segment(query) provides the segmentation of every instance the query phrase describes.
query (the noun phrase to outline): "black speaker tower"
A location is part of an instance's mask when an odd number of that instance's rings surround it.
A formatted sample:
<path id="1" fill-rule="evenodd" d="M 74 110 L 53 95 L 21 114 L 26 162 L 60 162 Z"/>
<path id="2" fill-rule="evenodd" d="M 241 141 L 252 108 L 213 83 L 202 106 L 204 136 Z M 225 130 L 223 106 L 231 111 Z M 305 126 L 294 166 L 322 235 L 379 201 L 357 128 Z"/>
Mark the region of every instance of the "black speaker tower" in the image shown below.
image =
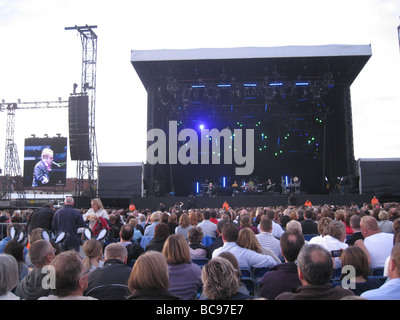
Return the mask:
<path id="1" fill-rule="evenodd" d="M 69 126 L 70 148 L 70 152 L 71 160 L 91 160 L 91 156 L 89 139 L 88 108 L 88 95 L 74 95 L 69 97 Z"/>

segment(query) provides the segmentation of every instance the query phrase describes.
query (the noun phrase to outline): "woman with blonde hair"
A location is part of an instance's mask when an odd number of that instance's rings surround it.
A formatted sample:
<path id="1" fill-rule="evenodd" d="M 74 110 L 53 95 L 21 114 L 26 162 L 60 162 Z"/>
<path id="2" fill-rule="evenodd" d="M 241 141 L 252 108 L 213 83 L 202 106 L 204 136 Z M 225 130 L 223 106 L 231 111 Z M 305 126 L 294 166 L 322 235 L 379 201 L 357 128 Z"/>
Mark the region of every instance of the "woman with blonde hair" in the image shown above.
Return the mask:
<path id="1" fill-rule="evenodd" d="M 281 261 L 272 250 L 269 249 L 261 246 L 256 236 L 252 230 L 248 228 L 244 228 L 239 231 L 237 242 L 239 246 L 256 252 L 265 255 L 270 255 L 276 262 L 281 263 Z"/>
<path id="2" fill-rule="evenodd" d="M 190 220 L 188 214 L 184 213 L 180 216 L 179 221 L 179 225 L 175 230 L 175 234 L 181 234 L 183 235 L 186 240 L 187 238 L 187 232 L 193 227 L 190 223 Z"/>
<path id="3" fill-rule="evenodd" d="M 210 300 L 243 300 L 251 298 L 251 296 L 244 294 L 239 291 L 240 285 L 238 274 L 231 262 L 224 258 L 218 256 L 210 260 L 207 264 L 203 266 L 202 271 L 203 292 L 205 297 Z"/>
<path id="4" fill-rule="evenodd" d="M 108 214 L 104 208 L 102 202 L 99 198 L 95 198 L 91 200 L 91 207 L 83 216 L 84 221 L 89 221 L 89 228 L 93 230 L 93 228 L 96 223 L 100 221 L 100 218 L 104 219 L 108 219 Z"/>
<path id="5" fill-rule="evenodd" d="M 185 300 L 191 300 L 196 299 L 198 286 L 201 284 L 201 267 L 192 262 L 189 250 L 189 245 L 182 234 L 174 234 L 169 236 L 164 245 L 162 252 L 166 259 L 168 266 L 169 282 L 170 280 L 169 290 L 171 293 Z"/>
<path id="6" fill-rule="evenodd" d="M 103 246 L 101 242 L 93 238 L 86 241 L 83 245 L 83 249 L 85 256 L 83 260 L 84 266 L 87 271 L 92 271 L 103 266 L 104 265 L 103 256 Z"/>
<path id="7" fill-rule="evenodd" d="M 166 259 L 162 253 L 155 251 L 149 251 L 139 256 L 134 265 L 130 276 L 128 280 L 128 287 L 131 294 L 128 298 L 130 300 L 178 300 L 179 298 L 168 291 L 169 285 L 168 267 Z"/>

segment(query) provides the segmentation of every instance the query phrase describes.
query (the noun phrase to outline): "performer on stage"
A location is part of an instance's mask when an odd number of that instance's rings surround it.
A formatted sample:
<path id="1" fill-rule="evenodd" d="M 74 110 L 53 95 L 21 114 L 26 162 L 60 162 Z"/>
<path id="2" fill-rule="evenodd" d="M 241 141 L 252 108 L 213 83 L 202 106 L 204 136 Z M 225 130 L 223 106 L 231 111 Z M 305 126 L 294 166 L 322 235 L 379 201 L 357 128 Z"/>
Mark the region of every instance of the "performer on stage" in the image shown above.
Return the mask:
<path id="1" fill-rule="evenodd" d="M 267 182 L 266 186 L 267 192 L 274 192 L 275 190 L 275 184 L 274 182 L 273 184 L 271 179 L 268 179 Z"/>
<path id="2" fill-rule="evenodd" d="M 53 161 L 54 154 L 52 150 L 48 148 L 44 148 L 42 152 L 41 157 L 41 161 L 40 161 L 35 165 L 33 173 L 33 178 L 32 187 L 36 187 L 41 185 L 45 185 L 49 183 L 52 170 L 51 166 Z"/>

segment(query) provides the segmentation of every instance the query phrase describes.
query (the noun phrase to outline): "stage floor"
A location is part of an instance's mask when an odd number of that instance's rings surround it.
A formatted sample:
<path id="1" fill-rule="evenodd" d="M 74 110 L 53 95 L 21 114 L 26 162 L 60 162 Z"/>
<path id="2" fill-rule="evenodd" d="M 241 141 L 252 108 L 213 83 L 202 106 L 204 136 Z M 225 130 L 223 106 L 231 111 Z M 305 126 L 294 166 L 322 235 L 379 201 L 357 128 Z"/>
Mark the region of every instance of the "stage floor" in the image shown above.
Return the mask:
<path id="1" fill-rule="evenodd" d="M 130 199 L 130 203 L 134 203 L 137 209 L 147 209 L 156 210 L 161 202 L 168 208 L 179 202 L 183 202 L 184 204 L 183 208 L 187 209 L 189 205 L 193 208 L 222 208 L 222 204 L 226 201 L 232 207 L 284 206 L 288 206 L 288 195 L 254 195 L 250 196 L 239 195 L 235 196 L 220 196 L 210 197 L 206 196 L 186 197 L 150 197 L 134 198 Z M 372 196 L 368 194 L 365 195 L 353 194 L 351 195 L 296 195 L 296 205 L 303 205 L 307 199 L 310 200 L 313 205 L 322 205 L 326 204 L 333 205 L 339 205 L 350 206 L 353 201 L 360 206 L 365 202 L 370 203 Z"/>

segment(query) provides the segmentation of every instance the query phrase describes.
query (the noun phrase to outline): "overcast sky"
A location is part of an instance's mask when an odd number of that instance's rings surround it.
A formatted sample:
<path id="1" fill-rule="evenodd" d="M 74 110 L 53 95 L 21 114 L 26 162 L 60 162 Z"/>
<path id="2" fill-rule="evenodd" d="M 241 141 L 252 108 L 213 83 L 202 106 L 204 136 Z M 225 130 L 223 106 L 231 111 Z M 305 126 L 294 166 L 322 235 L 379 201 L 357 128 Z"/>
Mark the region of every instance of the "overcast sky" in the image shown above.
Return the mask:
<path id="1" fill-rule="evenodd" d="M 96 110 L 96 131 L 99 162 L 136 162 L 145 161 L 146 149 L 146 117 L 147 99 L 146 92 L 130 62 L 130 50 L 291 46 L 289 45 L 372 44 L 372 56 L 351 87 L 355 158 L 400 158 L 400 55 L 397 27 L 400 23 L 400 2 L 396 0 L 338 0 L 334 1 L 316 0 L 284 0 L 274 1 L 266 0 L 228 1 L 224 0 L 182 1 L 174 0 L 132 1 L 116 0 L 112 1 L 92 0 L 0 0 L 0 101 L 15 102 L 20 98 L 23 102 L 67 100 L 75 82 L 80 85 L 82 47 L 77 31 L 64 31 L 65 27 L 77 25 L 97 25 L 98 45 Z M 15 139 L 23 168 L 24 139 L 32 134 L 41 137 L 47 134 L 54 136 L 59 133 L 68 138 L 68 114 L 66 108 L 59 110 L 20 110 L 16 112 Z M 4 168 L 4 156 L 6 125 L 6 111 L 0 114 L 0 168 Z M 75 176 L 74 162 L 69 164 L 68 177 Z"/>

